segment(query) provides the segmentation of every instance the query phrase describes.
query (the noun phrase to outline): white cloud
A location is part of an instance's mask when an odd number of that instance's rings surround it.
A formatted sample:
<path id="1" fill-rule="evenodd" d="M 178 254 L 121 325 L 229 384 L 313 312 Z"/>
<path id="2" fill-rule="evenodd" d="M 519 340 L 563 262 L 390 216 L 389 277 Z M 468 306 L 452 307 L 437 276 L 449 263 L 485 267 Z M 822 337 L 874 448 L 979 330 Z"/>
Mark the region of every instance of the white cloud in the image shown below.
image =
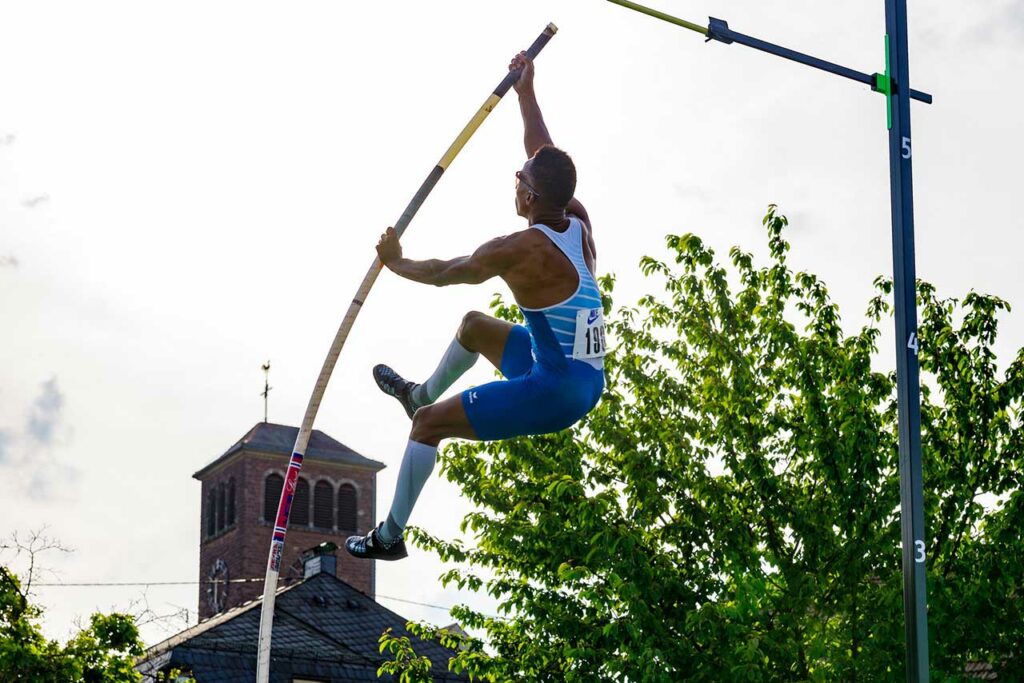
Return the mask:
<path id="1" fill-rule="evenodd" d="M 49 202 L 50 198 L 48 194 L 42 194 L 33 196 L 26 199 L 22 200 L 21 205 L 26 208 L 32 209 L 37 208 Z"/>
<path id="2" fill-rule="evenodd" d="M 965 41 L 976 48 L 1009 43 L 1019 47 L 1024 45 L 1024 4 L 1017 0 L 989 0 L 989 2 L 981 3 L 981 7 L 972 6 L 971 16 L 975 21 L 967 23 L 968 29 L 964 35 Z"/>
<path id="3" fill-rule="evenodd" d="M 76 469 L 61 462 L 58 456 L 58 451 L 68 438 L 70 430 L 64 419 L 64 397 L 59 387 L 57 378 L 53 377 L 40 385 L 36 396 L 28 408 L 28 413 L 21 431 L 6 429 L 0 432 L 0 470 L 3 474 L 0 489 L 8 499 L 25 498 L 36 500 L 53 500 L 66 496 L 77 480 L 78 474 Z"/>
<path id="4" fill-rule="evenodd" d="M 13 434 L 7 430 L 0 430 L 0 466 L 1 468 L 8 459 L 9 455 L 8 455 L 10 447 L 14 440 Z"/>
<path id="5" fill-rule="evenodd" d="M 57 428 L 60 422 L 64 405 L 64 398 L 58 386 L 56 376 L 43 383 L 39 393 L 32 405 L 26 426 L 26 433 L 38 444 L 44 446 L 53 446 Z"/>

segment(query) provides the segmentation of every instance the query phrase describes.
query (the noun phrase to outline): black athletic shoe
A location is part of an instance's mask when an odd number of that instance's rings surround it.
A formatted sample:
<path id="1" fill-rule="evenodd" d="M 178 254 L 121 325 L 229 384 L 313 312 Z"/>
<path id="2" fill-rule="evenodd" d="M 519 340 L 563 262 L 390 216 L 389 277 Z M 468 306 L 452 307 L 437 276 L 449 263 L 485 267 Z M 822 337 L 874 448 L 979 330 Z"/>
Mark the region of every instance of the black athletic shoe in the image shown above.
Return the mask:
<path id="1" fill-rule="evenodd" d="M 412 400 L 412 391 L 420 385 L 404 379 L 388 366 L 380 363 L 373 368 L 373 376 L 379 388 L 385 393 L 397 399 L 401 404 L 411 420 L 417 409 Z"/>
<path id="2" fill-rule="evenodd" d="M 364 536 L 351 536 L 347 538 L 345 545 L 347 551 L 352 555 L 358 558 L 390 561 L 399 560 L 407 557 L 407 549 L 401 536 L 386 545 L 379 536 L 379 531 L 383 523 Z"/>

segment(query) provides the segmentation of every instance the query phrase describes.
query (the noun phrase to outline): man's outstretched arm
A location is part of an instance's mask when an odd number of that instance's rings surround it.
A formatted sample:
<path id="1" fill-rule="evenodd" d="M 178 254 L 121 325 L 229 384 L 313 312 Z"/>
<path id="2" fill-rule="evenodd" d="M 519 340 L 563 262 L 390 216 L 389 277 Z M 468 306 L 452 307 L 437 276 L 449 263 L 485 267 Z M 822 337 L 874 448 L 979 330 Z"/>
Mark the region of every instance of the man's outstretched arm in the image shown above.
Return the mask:
<path id="1" fill-rule="evenodd" d="M 501 237 L 491 240 L 480 247 L 471 255 L 448 260 L 433 259 L 423 260 L 404 259 L 398 238 L 393 228 L 389 228 L 381 237 L 377 247 L 378 255 L 384 265 L 401 277 L 425 284 L 440 286 L 456 284 L 479 284 L 493 277 L 502 275 L 515 259 L 509 237 Z"/>
<path id="2" fill-rule="evenodd" d="M 536 96 L 534 88 L 534 68 L 533 61 L 528 58 L 525 52 L 519 52 L 512 60 L 509 66 L 510 71 L 521 70 L 520 77 L 513 85 L 519 97 L 519 102 L 524 125 L 524 144 L 527 157 L 532 157 L 540 147 L 546 144 L 553 144 L 542 115 Z"/>
<path id="3" fill-rule="evenodd" d="M 527 156 L 532 157 L 541 146 L 553 144 L 534 91 L 534 63 L 521 51 L 512 60 L 509 65 L 509 71 L 521 70 L 520 77 L 513 85 L 519 97 L 519 102 L 524 125 L 524 145 Z M 596 255 L 596 249 L 592 235 L 592 226 L 590 218 L 582 203 L 574 197 L 566 207 L 566 213 L 577 216 L 582 220 L 587 229 L 587 238 L 592 254 Z"/>

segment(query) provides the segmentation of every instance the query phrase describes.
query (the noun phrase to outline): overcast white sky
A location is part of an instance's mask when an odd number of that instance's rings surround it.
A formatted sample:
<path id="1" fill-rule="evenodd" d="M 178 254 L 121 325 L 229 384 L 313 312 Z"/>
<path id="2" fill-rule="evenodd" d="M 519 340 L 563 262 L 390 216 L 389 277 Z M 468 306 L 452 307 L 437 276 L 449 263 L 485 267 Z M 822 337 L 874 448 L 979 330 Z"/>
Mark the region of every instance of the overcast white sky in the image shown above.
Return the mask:
<path id="1" fill-rule="evenodd" d="M 537 62 L 537 88 L 553 138 L 574 156 L 579 170 L 578 194 L 594 218 L 600 271 L 618 274 L 617 302 L 631 303 L 651 288 L 635 267 L 642 254 L 662 254 L 664 234 L 696 231 L 724 254 L 733 243 L 764 254 L 760 217 L 773 201 L 791 218 L 792 264 L 824 276 L 851 329 L 860 325 L 873 278 L 892 269 L 885 101 L 863 86 L 738 46 L 704 43 L 700 36 L 599 0 L 488 2 L 20 2 L 0 0 L 0 533 L 42 527 L 77 552 L 48 560 L 64 581 L 187 581 L 197 579 L 200 487 L 190 476 L 262 419 L 262 361 L 272 359 L 270 420 L 297 425 L 332 336 L 372 257 L 376 236 L 398 216 L 446 147 L 503 75 L 509 58 L 553 20 L 561 29 Z M 911 1 L 911 74 L 914 87 L 934 94 L 935 105 L 912 104 L 918 273 L 952 296 L 977 288 L 1022 305 L 1020 189 L 1024 6 L 1017 0 L 980 0 L 965 4 Z M 502 284 L 436 290 L 382 275 L 342 354 L 316 426 L 388 468 L 379 476 L 379 511 L 387 508 L 407 432 L 407 418 L 371 382 L 370 367 L 385 361 L 418 380 L 431 370 L 466 309 L 483 309 Z M 441 181 L 405 236 L 408 257 L 459 256 L 489 237 L 523 228 L 513 209 L 513 172 L 522 163 L 521 126 L 513 92 L 484 124 Z M 700 23 L 718 15 L 734 29 L 869 72 L 883 69 L 884 2 L 856 3 L 650 0 L 653 6 Z M 77 615 L 123 607 L 143 593 L 137 588 L 43 588 L 47 633 L 64 637 Z M 411 559 L 378 568 L 380 595 L 448 605 L 462 598 L 438 585 L 439 564 L 415 550 Z M 412 520 L 438 534 L 454 534 L 466 506 L 452 486 L 434 477 Z M 196 586 L 151 587 L 144 595 L 157 613 L 197 607 Z M 1000 350 L 1004 357 L 1024 344 L 1024 318 L 1016 312 L 1004 321 Z M 448 623 L 445 612 L 381 599 L 402 615 Z M 490 380 L 490 369 L 481 363 L 460 386 Z M 152 643 L 166 632 L 149 626 L 143 634 Z"/>

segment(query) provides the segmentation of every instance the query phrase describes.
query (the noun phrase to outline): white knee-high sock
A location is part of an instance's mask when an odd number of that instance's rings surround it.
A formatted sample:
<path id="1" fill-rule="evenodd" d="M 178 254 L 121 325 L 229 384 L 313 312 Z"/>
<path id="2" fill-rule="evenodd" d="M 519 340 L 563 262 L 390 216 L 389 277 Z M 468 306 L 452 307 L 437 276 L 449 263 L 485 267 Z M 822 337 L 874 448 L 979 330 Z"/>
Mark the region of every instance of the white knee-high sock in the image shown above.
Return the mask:
<path id="1" fill-rule="evenodd" d="M 437 447 L 409 440 L 400 468 L 391 510 L 379 533 L 382 540 L 387 544 L 399 537 L 407 524 L 409 517 L 424 484 L 431 474 L 436 459 Z"/>
<path id="2" fill-rule="evenodd" d="M 435 401 L 460 377 L 473 366 L 479 357 L 479 353 L 470 351 L 463 346 L 456 337 L 451 343 L 433 374 L 422 384 L 414 389 L 412 393 L 413 402 L 419 407 L 431 404 Z"/>

